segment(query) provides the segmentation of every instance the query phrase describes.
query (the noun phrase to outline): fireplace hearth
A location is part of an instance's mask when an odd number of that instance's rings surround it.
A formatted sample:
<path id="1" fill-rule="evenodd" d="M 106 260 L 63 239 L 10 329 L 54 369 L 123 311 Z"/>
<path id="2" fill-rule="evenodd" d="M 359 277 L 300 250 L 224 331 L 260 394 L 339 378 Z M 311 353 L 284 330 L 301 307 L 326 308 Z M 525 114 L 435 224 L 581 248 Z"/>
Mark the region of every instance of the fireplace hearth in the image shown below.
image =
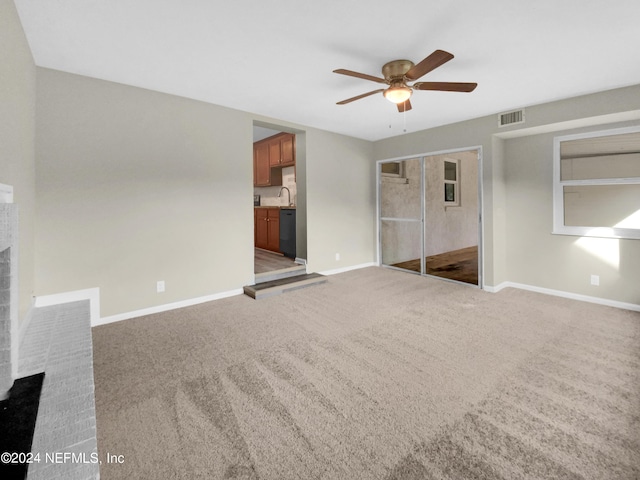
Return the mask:
<path id="1" fill-rule="evenodd" d="M 19 328 L 18 306 L 18 206 L 13 203 L 13 190 L 8 186 L 0 184 L 0 397 L 7 397 L 0 400 L 0 436 L 4 436 L 0 451 L 27 452 L 45 458 L 47 454 L 66 452 L 97 455 L 97 448 L 91 329 L 91 308 L 89 300 L 56 302 L 43 306 L 36 303 L 28 312 Z M 99 467 L 98 463 L 53 463 L 41 462 L 27 465 L 9 465 L 16 468 L 7 473 L 0 464 L 0 478 L 23 478 L 26 471 L 29 478 L 63 478 L 73 480 L 99 479 Z M 21 446 L 14 441 L 25 432 L 33 437 L 21 437 Z"/>

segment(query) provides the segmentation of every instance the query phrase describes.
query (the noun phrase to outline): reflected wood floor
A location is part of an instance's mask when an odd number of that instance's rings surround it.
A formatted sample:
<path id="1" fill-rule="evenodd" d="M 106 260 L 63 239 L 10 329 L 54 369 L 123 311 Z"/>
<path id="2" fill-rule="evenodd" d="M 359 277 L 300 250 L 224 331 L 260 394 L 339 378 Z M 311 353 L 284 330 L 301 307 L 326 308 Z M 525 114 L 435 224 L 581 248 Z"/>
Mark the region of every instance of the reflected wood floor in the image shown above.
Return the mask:
<path id="1" fill-rule="evenodd" d="M 254 273 L 258 274 L 293 267 L 299 265 L 294 262 L 294 260 L 279 254 L 256 248 L 254 250 Z"/>
<path id="2" fill-rule="evenodd" d="M 478 247 L 475 246 L 426 257 L 427 274 L 449 279 L 455 280 L 471 284 L 478 285 Z M 417 259 L 393 264 L 392 266 L 413 271 L 420 273 L 421 265 L 420 259 Z"/>

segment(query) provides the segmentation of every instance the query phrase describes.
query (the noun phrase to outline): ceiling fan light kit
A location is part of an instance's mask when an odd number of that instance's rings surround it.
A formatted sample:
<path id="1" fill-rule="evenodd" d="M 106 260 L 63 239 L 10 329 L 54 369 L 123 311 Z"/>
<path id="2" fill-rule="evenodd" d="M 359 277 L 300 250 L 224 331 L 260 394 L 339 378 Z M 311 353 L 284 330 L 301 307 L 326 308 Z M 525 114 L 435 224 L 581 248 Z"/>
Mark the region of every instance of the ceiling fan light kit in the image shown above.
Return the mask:
<path id="1" fill-rule="evenodd" d="M 408 87 L 404 86 L 392 86 L 385 90 L 384 90 L 383 94 L 386 99 L 396 104 L 399 104 L 404 102 L 410 98 L 412 94 L 412 90 Z"/>
<path id="2" fill-rule="evenodd" d="M 344 100 L 336 103 L 342 105 L 381 92 L 390 101 L 396 104 L 399 112 L 405 112 L 411 109 L 410 98 L 414 90 L 425 90 L 471 92 L 476 88 L 477 83 L 447 82 L 419 82 L 408 86 L 407 81 L 414 81 L 455 57 L 451 54 L 442 50 L 437 50 L 417 64 L 407 60 L 396 60 L 386 63 L 382 68 L 383 78 L 375 77 L 370 75 L 343 69 L 333 70 L 337 73 L 389 85 L 387 89 L 379 89 Z"/>

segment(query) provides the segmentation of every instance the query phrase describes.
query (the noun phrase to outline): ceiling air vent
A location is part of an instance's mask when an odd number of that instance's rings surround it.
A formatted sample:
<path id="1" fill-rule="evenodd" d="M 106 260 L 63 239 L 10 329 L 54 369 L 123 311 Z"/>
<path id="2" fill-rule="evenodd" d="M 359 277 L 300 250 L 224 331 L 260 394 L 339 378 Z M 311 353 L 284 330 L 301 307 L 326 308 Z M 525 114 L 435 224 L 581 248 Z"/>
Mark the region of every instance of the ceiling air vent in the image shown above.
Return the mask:
<path id="1" fill-rule="evenodd" d="M 522 110 L 518 110 L 499 114 L 499 122 L 498 126 L 502 127 L 510 125 L 523 123 L 525 122 L 524 115 L 524 109 L 520 109 Z"/>

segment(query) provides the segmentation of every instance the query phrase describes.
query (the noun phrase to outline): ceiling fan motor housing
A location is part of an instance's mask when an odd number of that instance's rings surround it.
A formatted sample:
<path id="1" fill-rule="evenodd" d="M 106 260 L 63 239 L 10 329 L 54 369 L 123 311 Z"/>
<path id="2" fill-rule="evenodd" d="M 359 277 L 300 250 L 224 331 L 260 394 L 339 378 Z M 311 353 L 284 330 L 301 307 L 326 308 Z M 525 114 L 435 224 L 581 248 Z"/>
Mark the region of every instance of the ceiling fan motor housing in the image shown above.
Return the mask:
<path id="1" fill-rule="evenodd" d="M 414 63 L 408 60 L 395 60 L 385 64 L 382 68 L 382 73 L 384 77 L 389 83 L 396 82 L 401 82 L 404 80 L 404 76 L 414 65 Z"/>
<path id="2" fill-rule="evenodd" d="M 397 104 L 402 104 L 410 98 L 412 93 L 412 89 L 405 84 L 405 75 L 414 65 L 414 63 L 408 60 L 395 60 L 385 64 L 381 69 L 386 81 L 391 86 L 382 93 L 390 102 Z"/>

